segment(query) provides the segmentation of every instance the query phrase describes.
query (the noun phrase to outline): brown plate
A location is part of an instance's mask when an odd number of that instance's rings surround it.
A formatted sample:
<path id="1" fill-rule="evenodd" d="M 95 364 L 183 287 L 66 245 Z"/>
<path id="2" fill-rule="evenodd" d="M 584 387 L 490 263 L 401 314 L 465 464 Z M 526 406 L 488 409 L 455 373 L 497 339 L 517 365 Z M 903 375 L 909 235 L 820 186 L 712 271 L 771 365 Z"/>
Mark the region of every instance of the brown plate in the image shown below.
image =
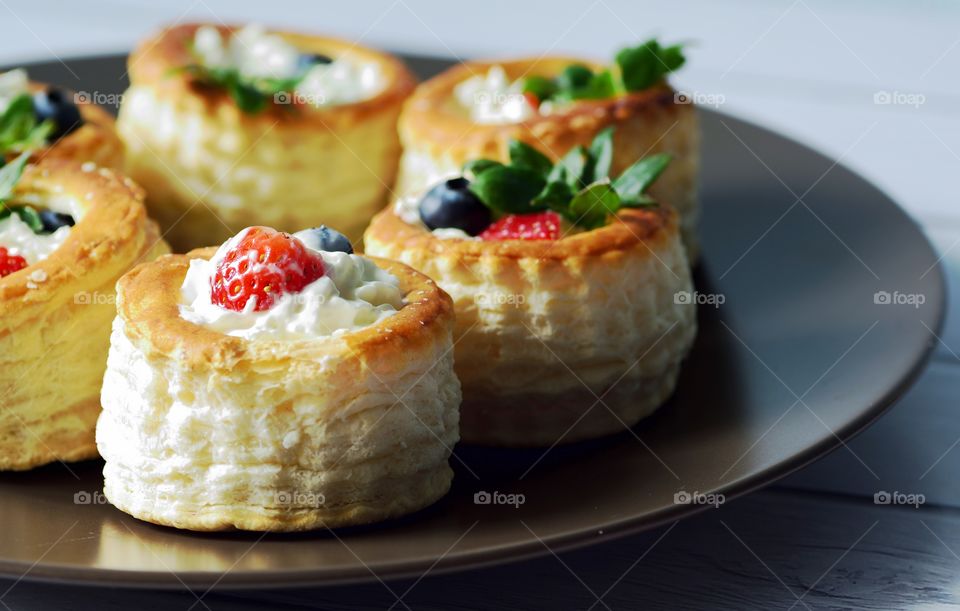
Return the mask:
<path id="1" fill-rule="evenodd" d="M 771 482 L 836 447 L 881 414 L 917 375 L 930 351 L 944 311 L 944 286 L 936 256 L 915 223 L 883 193 L 834 161 L 774 133 L 717 112 L 704 112 L 702 262 L 696 282 L 706 302 L 700 308 L 701 333 L 671 403 L 635 429 L 605 440 L 549 450 L 508 451 L 458 447 L 453 461 L 457 472 L 452 492 L 434 507 L 407 518 L 370 527 L 292 536 L 236 534 L 200 535 L 142 523 L 103 503 L 99 461 L 0 476 L 0 574 L 33 579 L 146 586 L 251 587 L 336 583 L 380 579 L 493 564 L 597 542 L 658 525 L 709 507 L 705 501 L 725 500 Z M 101 96 L 124 90 L 122 56 L 70 61 L 77 82 L 60 63 L 31 67 L 33 77 Z M 475 503 L 481 492 L 523 496 L 521 505 Z M 408 61 L 425 77 L 450 62 L 412 58 Z"/>

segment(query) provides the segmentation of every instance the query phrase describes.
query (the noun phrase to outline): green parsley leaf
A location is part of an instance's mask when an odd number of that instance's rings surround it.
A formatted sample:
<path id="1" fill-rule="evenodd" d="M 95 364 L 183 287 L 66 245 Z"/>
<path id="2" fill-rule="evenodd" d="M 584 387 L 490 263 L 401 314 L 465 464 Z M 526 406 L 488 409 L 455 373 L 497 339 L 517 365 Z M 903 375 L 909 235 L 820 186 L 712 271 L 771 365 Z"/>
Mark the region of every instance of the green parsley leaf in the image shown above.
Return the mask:
<path id="1" fill-rule="evenodd" d="M 570 202 L 567 217 L 573 222 L 588 229 L 593 229 L 604 225 L 609 215 L 615 213 L 620 207 L 621 198 L 608 181 L 594 183 L 577 193 Z"/>
<path id="2" fill-rule="evenodd" d="M 579 190 L 589 182 L 590 159 L 588 150 L 581 144 L 569 150 L 554 166 L 547 177 L 547 181 L 564 181 L 574 190 Z"/>
<path id="3" fill-rule="evenodd" d="M 626 205 L 645 205 L 651 203 L 651 199 L 643 194 L 646 190 L 668 166 L 671 160 L 670 153 L 661 153 L 637 161 L 628 168 L 615 179 L 612 184 Z"/>
<path id="4" fill-rule="evenodd" d="M 12 196 L 15 187 L 21 176 L 30 156 L 30 152 L 25 152 L 12 161 L 0 167 L 0 202 L 4 202 Z"/>
<path id="5" fill-rule="evenodd" d="M 651 39 L 638 46 L 621 50 L 616 56 L 616 62 L 620 69 L 621 79 L 627 91 L 641 91 L 650 87 L 662 80 L 665 75 L 680 68 L 685 62 L 681 44 L 663 48 L 656 39 Z"/>
<path id="6" fill-rule="evenodd" d="M 12 207 L 12 211 L 36 234 L 43 232 L 43 223 L 38 213 L 33 207 L 26 205 Z"/>
<path id="7" fill-rule="evenodd" d="M 522 93 L 531 93 L 540 100 L 545 100 L 550 98 L 558 92 L 558 85 L 553 79 L 540 76 L 531 76 L 524 79 Z"/>
<path id="8" fill-rule="evenodd" d="M 570 202 L 573 197 L 573 192 L 569 185 L 565 182 L 559 181 L 553 181 L 548 183 L 531 202 L 534 208 L 539 209 L 546 208 L 560 213 L 566 215 Z"/>
<path id="9" fill-rule="evenodd" d="M 537 210 L 531 203 L 547 183 L 541 175 L 527 168 L 511 166 L 500 166 L 487 169 L 477 176 L 474 181 L 470 183 L 469 189 L 480 198 L 483 203 L 496 212 L 505 213 L 527 213 Z"/>
<path id="10" fill-rule="evenodd" d="M 486 170 L 495 167 L 504 165 L 500 162 L 484 158 L 476 159 L 467 161 L 462 167 L 463 172 L 472 174 L 475 178 L 477 176 Z"/>
<path id="11" fill-rule="evenodd" d="M 26 151 L 44 146 L 55 127 L 52 121 L 48 120 L 38 124 L 34 109 L 33 98 L 28 94 L 22 94 L 15 97 L 0 116 L 0 153 L 12 151 Z"/>
<path id="12" fill-rule="evenodd" d="M 613 134 L 614 128 L 611 126 L 600 131 L 594 138 L 589 147 L 589 153 L 592 161 L 591 176 L 592 180 L 595 181 L 608 178 L 613 159 Z"/>
<path id="13" fill-rule="evenodd" d="M 545 177 L 551 170 L 553 166 L 553 162 L 545 155 L 535 148 L 525 143 L 518 140 L 511 139 L 508 145 L 509 156 L 511 165 L 530 169 Z"/>
<path id="14" fill-rule="evenodd" d="M 582 64 L 571 64 L 564 69 L 556 79 L 557 87 L 562 90 L 575 90 L 587 86 L 595 74 L 590 68 Z"/>

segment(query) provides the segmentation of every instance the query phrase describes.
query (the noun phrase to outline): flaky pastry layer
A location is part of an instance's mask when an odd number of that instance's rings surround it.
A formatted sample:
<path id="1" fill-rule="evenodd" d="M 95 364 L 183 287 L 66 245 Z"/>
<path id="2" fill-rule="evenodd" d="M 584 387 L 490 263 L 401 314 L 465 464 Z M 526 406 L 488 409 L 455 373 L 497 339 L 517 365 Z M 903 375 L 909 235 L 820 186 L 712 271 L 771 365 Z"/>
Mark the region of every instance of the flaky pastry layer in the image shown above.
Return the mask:
<path id="1" fill-rule="evenodd" d="M 453 298 L 456 312 L 455 349 L 456 370 L 463 387 L 461 430 L 465 442 L 493 445 L 534 446 L 591 438 L 623 430 L 656 409 L 672 393 L 681 362 L 695 338 L 695 307 L 678 294 L 692 291 L 691 275 L 672 209 L 624 210 L 606 227 L 552 241 L 513 240 L 498 242 L 438 238 L 420 226 L 407 225 L 389 209 L 376 216 L 364 236 L 367 253 L 401 261 L 430 276 Z"/>
<path id="2" fill-rule="evenodd" d="M 77 221 L 66 240 L 50 257 L 0 279 L 0 385 L 5 389 L 0 414 L 0 470 L 23 470 L 51 462 L 80 460 L 95 457 L 94 429 L 99 410 L 99 392 L 106 363 L 111 321 L 115 315 L 114 282 L 132 266 L 170 251 L 159 235 L 156 224 L 146 217 L 143 190 L 114 170 L 60 160 L 45 160 L 41 165 L 28 167 L 17 187 L 15 199 L 73 214 Z"/>
<path id="3" fill-rule="evenodd" d="M 507 160 L 509 139 L 525 141 L 556 160 L 576 145 L 588 145 L 597 133 L 609 126 L 616 127 L 611 175 L 616 175 L 642 157 L 662 152 L 671 153 L 673 162 L 649 191 L 654 197 L 675 207 L 680 214 L 680 228 L 690 261 L 695 261 L 699 249 L 696 234 L 699 211 L 697 195 L 697 179 L 699 167 L 699 132 L 697 112 L 693 105 L 678 103 L 674 89 L 664 86 L 603 100 L 580 100 L 561 111 L 511 124 L 476 124 L 454 96 L 455 86 L 474 75 L 485 75 L 493 65 L 502 66 L 510 80 L 526 76 L 554 76 L 571 63 L 584 63 L 599 71 L 603 66 L 575 58 L 546 57 L 498 61 L 474 61 L 462 63 L 421 84 L 405 104 L 399 122 L 400 137 L 404 148 L 396 190 L 401 194 L 419 192 L 442 176 L 458 172 L 465 161 L 478 158 Z"/>
<path id="4" fill-rule="evenodd" d="M 336 39 L 279 33 L 303 50 L 336 56 L 344 51 L 379 66 L 385 82 L 384 89 L 365 101 L 316 109 L 301 105 L 269 104 L 264 111 L 251 115 L 239 110 L 224 90 L 195 85 L 187 74 L 174 70 L 191 62 L 188 47 L 199 25 L 183 25 L 169 28 L 143 42 L 129 58 L 131 84 L 119 112 L 118 129 L 127 147 L 127 172 L 148 190 L 150 208 L 178 252 L 223 241 L 248 225 L 266 225 L 291 232 L 324 223 L 357 239 L 373 213 L 383 205 L 395 178 L 401 149 L 395 128 L 401 105 L 413 88 L 415 80 L 402 63 L 391 56 Z"/>
<path id="5" fill-rule="evenodd" d="M 447 462 L 458 435 L 460 387 L 453 370 L 452 336 L 453 308 L 449 297 L 430 280 L 401 264 L 378 260 L 378 264 L 400 278 L 407 304 L 394 315 L 372 326 L 344 335 L 293 341 L 249 340 L 224 335 L 181 319 L 178 312 L 179 290 L 191 256 L 211 257 L 213 248 L 183 256 L 174 255 L 135 269 L 120 281 L 118 312 L 103 389 L 104 412 L 98 424 L 98 447 L 105 460 L 105 495 L 119 509 L 146 521 L 193 530 L 227 529 L 292 531 L 367 523 L 406 514 L 433 503 L 447 492 L 453 474 Z"/>

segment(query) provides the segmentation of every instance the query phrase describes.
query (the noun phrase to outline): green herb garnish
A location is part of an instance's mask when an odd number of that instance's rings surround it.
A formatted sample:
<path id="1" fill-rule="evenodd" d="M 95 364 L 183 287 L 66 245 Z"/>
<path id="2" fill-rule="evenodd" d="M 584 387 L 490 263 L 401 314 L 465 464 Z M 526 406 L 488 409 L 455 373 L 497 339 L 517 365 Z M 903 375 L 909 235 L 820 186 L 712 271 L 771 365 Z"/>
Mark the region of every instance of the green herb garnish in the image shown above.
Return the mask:
<path id="1" fill-rule="evenodd" d="M 636 162 L 614 179 L 609 176 L 613 155 L 613 128 L 607 128 L 596 135 L 589 147 L 576 146 L 554 164 L 544 154 L 528 144 L 514 140 L 509 143 L 510 162 L 506 164 L 486 159 L 470 160 L 462 168 L 474 177 L 469 188 L 488 208 L 499 214 L 521 214 L 553 210 L 573 224 L 586 229 L 593 229 L 604 225 L 609 217 L 622 208 L 657 205 L 645 191 L 666 168 L 671 158 L 669 154 L 663 153 L 644 158 Z"/>
<path id="2" fill-rule="evenodd" d="M 617 53 L 615 60 L 616 68 L 595 72 L 588 66 L 581 64 L 568 65 L 557 77 L 530 76 L 523 80 L 523 92 L 533 94 L 540 102 L 549 101 L 561 103 L 584 99 L 605 99 L 622 93 L 642 91 L 662 81 L 666 75 L 680 68 L 685 61 L 681 44 L 664 47 L 655 39 L 651 39 L 640 45 L 623 49 Z"/>
<path id="3" fill-rule="evenodd" d="M 55 128 L 54 123 L 50 120 L 38 122 L 35 112 L 33 100 L 29 94 L 24 93 L 13 98 L 0 116 L 0 153 L 28 151 L 45 145 L 48 138 Z"/>
<path id="4" fill-rule="evenodd" d="M 0 166 L 0 221 L 12 214 L 16 214 L 35 233 L 43 233 L 44 227 L 39 214 L 36 209 L 28 205 L 11 205 L 7 202 L 13 195 L 14 190 L 30 157 L 30 152 L 25 152 L 12 161 Z M 4 162 L 0 157 L 0 163 Z"/>
<path id="5" fill-rule="evenodd" d="M 249 78 L 244 76 L 235 68 L 208 67 L 198 63 L 185 66 L 179 70 L 189 73 L 198 83 L 206 86 L 222 88 L 226 90 L 240 110 L 248 114 L 255 114 L 263 110 L 268 104 L 289 99 L 290 93 L 301 80 L 305 72 L 295 78 L 282 79 L 261 77 L 257 78 Z"/>

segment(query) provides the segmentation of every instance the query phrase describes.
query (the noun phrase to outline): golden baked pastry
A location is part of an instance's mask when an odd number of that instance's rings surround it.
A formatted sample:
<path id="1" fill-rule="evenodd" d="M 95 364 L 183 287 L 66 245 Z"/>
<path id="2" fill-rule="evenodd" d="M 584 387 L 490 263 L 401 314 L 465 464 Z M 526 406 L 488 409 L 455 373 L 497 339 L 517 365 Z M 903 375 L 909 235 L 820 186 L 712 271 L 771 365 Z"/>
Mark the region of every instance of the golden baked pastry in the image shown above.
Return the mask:
<path id="1" fill-rule="evenodd" d="M 40 101 L 44 106 L 39 113 L 27 103 L 26 113 L 32 116 L 26 119 L 32 124 L 46 118 L 53 123 L 47 137 L 38 142 L 31 143 L 32 161 L 60 159 L 94 163 L 101 167 L 120 168 L 123 162 L 123 145 L 116 133 L 113 117 L 82 94 L 36 82 L 29 82 L 24 70 L 14 70 L 0 74 L 0 116 L 9 111 L 9 107 L 18 95 L 32 97 L 34 106 Z M 22 151 L 19 146 L 7 147 L 5 142 L 0 142 L 0 151 L 7 160 L 12 160 Z M 25 117 L 15 117 L 7 114 L 10 121 L 22 121 Z M 69 125 L 57 125 L 57 117 Z"/>
<path id="2" fill-rule="evenodd" d="M 280 338 L 256 324 L 244 328 L 259 335 L 235 335 L 209 322 L 189 320 L 182 292 L 207 259 L 218 270 L 224 256 L 210 248 L 162 258 L 131 271 L 118 284 L 118 311 L 103 390 L 104 411 L 97 426 L 98 447 L 105 460 L 105 496 L 119 509 L 148 522 L 201 531 L 226 529 L 292 531 L 368 523 L 409 513 L 431 504 L 448 492 L 452 476 L 447 457 L 458 438 L 459 384 L 452 370 L 453 308 L 449 297 L 429 279 L 402 264 L 376 259 L 375 264 L 396 278 L 403 305 L 363 327 L 313 335 L 287 328 L 294 335 Z M 258 314 L 270 315 L 275 308 L 323 306 L 309 291 L 327 278 L 320 279 Z M 240 317 L 259 313 L 248 308 L 230 315 Z M 313 310 L 309 322 L 316 327 L 317 310 Z"/>
<path id="3" fill-rule="evenodd" d="M 658 408 L 674 390 L 681 362 L 693 342 L 696 322 L 694 305 L 676 295 L 693 291 L 688 263 L 679 235 L 676 212 L 666 207 L 623 209 L 605 226 L 555 239 L 487 241 L 462 237 L 441 237 L 422 226 L 405 222 L 391 207 L 376 216 L 364 236 L 366 253 L 402 261 L 436 280 L 453 299 L 456 312 L 455 365 L 462 384 L 461 432 L 464 442 L 492 445 L 531 446 L 577 441 L 622 431 Z"/>
<path id="4" fill-rule="evenodd" d="M 395 178 L 400 149 L 395 127 L 402 103 L 414 87 L 414 78 L 401 62 L 391 56 L 337 39 L 282 32 L 262 34 L 295 46 L 300 52 L 345 58 L 377 75 L 379 87 L 356 101 L 313 106 L 320 94 L 279 91 L 255 111 L 243 111 L 227 87 L 206 83 L 191 70 L 182 68 L 198 61 L 190 50 L 201 27 L 228 40 L 237 28 L 193 25 L 169 27 L 140 44 L 129 58 L 130 85 L 119 111 L 118 129 L 127 147 L 127 172 L 148 191 L 148 205 L 178 252 L 222 241 L 245 226 L 263 224 L 290 231 L 325 223 L 336 226 L 356 239 L 374 212 L 382 207 Z"/>
<path id="5" fill-rule="evenodd" d="M 99 396 L 109 343 L 110 325 L 115 313 L 114 284 L 121 275 L 137 264 L 169 251 L 155 224 L 147 217 L 141 188 L 113 170 L 61 160 L 45 160 L 41 165 L 28 167 L 5 205 L 57 213 L 77 224 L 34 239 L 15 213 L 0 220 L 0 243 L 5 275 L 0 280 L 0 318 L 4 321 L 0 338 L 0 384 L 3 388 L 3 408 L 0 412 L 0 470 L 23 470 L 54 461 L 74 461 L 95 457 L 94 425 L 100 410 Z M 6 266 L 16 260 L 23 267 L 16 272 Z"/>
<path id="6" fill-rule="evenodd" d="M 691 261 L 695 261 L 699 250 L 695 231 L 698 219 L 697 186 L 699 143 L 698 116 L 693 104 L 679 103 L 675 91 L 664 81 L 641 91 L 617 94 L 603 99 L 582 99 L 554 108 L 550 114 L 533 113 L 519 121 L 478 123 L 455 97 L 455 89 L 469 78 L 487 75 L 492 70 L 504 70 L 506 83 L 525 77 L 554 77 L 572 64 L 586 65 L 597 74 L 605 69 L 601 64 L 576 58 L 542 57 L 497 61 L 471 61 L 462 63 L 419 85 L 405 105 L 399 121 L 400 138 L 404 148 L 396 191 L 401 194 L 415 193 L 443 177 L 458 173 L 464 161 L 480 158 L 503 160 L 507 158 L 509 140 L 517 139 L 537 147 L 552 159 L 560 158 L 576 145 L 586 145 L 603 129 L 614 126 L 618 135 L 614 145 L 612 174 L 617 174 L 641 157 L 668 152 L 673 158 L 672 164 L 651 190 L 651 195 L 660 201 L 669 202 L 680 214 L 680 229 Z M 515 96 L 515 92 L 480 92 L 479 96 Z"/>

